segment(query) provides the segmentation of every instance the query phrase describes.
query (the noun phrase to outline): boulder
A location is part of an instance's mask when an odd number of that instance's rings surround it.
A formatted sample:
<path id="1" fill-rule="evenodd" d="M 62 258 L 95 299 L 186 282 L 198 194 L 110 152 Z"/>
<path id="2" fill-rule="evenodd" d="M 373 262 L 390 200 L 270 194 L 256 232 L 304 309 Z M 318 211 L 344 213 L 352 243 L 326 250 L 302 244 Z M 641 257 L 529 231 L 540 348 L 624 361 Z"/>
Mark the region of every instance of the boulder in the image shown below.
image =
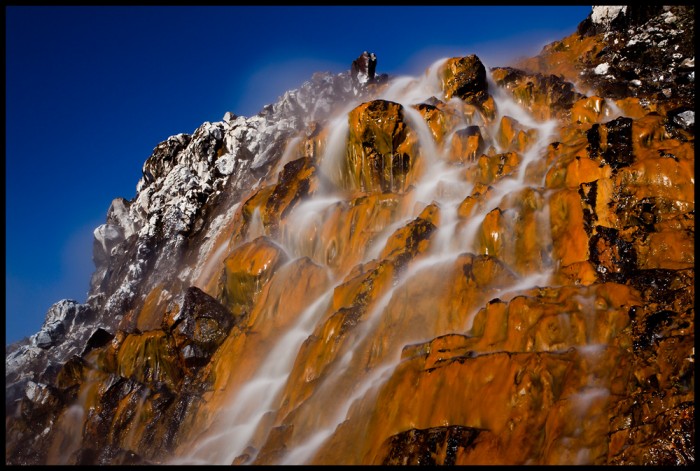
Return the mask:
<path id="1" fill-rule="evenodd" d="M 183 305 L 180 311 L 174 319 L 174 323 L 171 329 L 177 348 L 181 351 L 187 366 L 201 366 L 207 363 L 214 351 L 223 343 L 234 324 L 235 320 L 232 314 L 214 298 L 195 287 L 190 287 L 185 294 Z"/>
<path id="2" fill-rule="evenodd" d="M 412 183 L 419 175 L 421 167 L 417 136 L 408 123 L 403 108 L 400 104 L 384 100 L 373 100 L 357 107 L 348 114 L 350 130 L 345 161 L 341 170 L 341 185 L 345 188 L 369 193 L 378 192 L 388 192 L 403 193 L 407 191 Z"/>
<path id="3" fill-rule="evenodd" d="M 469 162 L 473 162 L 482 155 L 485 149 L 485 143 L 480 130 L 479 126 L 468 126 L 465 128 L 457 131 L 453 134 L 451 144 L 449 155 L 451 161 L 462 163 Z"/>
<path id="4" fill-rule="evenodd" d="M 262 290 L 277 269 L 288 260 L 288 256 L 280 246 L 267 237 L 260 237 L 250 242 L 244 244 L 232 252 L 224 261 L 224 269 L 221 280 L 223 288 L 222 297 L 222 303 L 231 313 L 236 320 L 249 314 Z"/>
<path id="5" fill-rule="evenodd" d="M 444 98 L 448 100 L 453 97 L 459 98 L 469 104 L 476 105 L 480 105 L 488 99 L 488 85 L 486 77 L 486 70 L 480 59 L 475 54 L 463 57 L 456 57 L 448 59 L 444 66 L 440 70 L 439 75 L 444 94 Z"/>

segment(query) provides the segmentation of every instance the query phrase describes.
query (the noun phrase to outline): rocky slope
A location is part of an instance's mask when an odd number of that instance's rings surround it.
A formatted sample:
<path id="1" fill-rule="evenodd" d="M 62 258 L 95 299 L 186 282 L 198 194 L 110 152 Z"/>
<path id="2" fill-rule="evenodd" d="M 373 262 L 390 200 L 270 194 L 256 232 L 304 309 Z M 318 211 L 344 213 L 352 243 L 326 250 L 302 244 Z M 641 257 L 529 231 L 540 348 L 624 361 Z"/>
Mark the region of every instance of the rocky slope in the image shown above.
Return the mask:
<path id="1" fill-rule="evenodd" d="M 105 224 L 95 229 L 95 272 L 86 304 L 63 300 L 51 307 L 41 330 L 26 342 L 6 347 L 6 464 L 303 464 L 692 464 L 694 454 L 694 7 L 594 7 L 575 33 L 514 66 L 487 70 L 474 54 L 437 61 L 420 78 L 376 76 L 377 57 L 365 52 L 342 75 L 318 74 L 251 118 L 227 114 L 221 122 L 203 124 L 191 135 L 179 134 L 158 145 L 146 162 L 133 200 L 114 199 Z"/>

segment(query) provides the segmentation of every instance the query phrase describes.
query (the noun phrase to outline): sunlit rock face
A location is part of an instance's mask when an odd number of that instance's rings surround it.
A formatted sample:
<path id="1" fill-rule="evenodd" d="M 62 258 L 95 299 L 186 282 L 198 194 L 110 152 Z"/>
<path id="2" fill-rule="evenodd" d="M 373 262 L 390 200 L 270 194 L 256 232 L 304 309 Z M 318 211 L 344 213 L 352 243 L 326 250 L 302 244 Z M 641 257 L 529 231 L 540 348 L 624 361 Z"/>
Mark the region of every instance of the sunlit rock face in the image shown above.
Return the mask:
<path id="1" fill-rule="evenodd" d="M 52 307 L 39 333 L 6 349 L 6 464 L 693 464 L 694 458 L 694 94 L 693 8 L 689 7 L 595 7 L 576 32 L 521 63 L 487 70 L 475 54 L 439 60 L 420 77 L 395 79 L 376 74 L 377 56 L 366 51 L 341 75 L 319 74 L 249 119 L 228 113 L 222 122 L 203 124 L 193 135 L 175 135 L 156 147 L 132 200 L 114 199 L 105 224 L 95 231 L 95 271 L 87 304 L 62 301 Z"/>
<path id="2" fill-rule="evenodd" d="M 375 100 L 361 105 L 350 112 L 348 118 L 350 127 L 345 170 L 343 168 L 344 186 L 364 192 L 403 193 L 412 183 L 420 165 L 415 134 L 406 123 L 403 108 L 400 104 L 381 100 Z"/>

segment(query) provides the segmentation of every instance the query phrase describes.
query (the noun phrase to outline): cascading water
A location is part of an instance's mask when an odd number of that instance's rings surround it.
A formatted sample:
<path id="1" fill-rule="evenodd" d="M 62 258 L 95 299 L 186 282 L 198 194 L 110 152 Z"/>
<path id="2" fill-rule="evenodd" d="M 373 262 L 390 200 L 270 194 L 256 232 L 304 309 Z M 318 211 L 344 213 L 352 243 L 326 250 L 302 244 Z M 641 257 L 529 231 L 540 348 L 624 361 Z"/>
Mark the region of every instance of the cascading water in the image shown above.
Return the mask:
<path id="1" fill-rule="evenodd" d="M 519 212 L 517 193 L 530 189 L 540 192 L 541 206 L 536 210 L 537 232 L 543 237 L 538 246 L 551 248 L 546 193 L 541 190 L 543 178 L 528 177 L 528 167 L 539 160 L 554 137 L 555 120 L 537 121 L 489 78 L 489 90 L 495 100 L 496 118 L 490 120 L 479 113 L 460 114 L 461 100 L 451 99 L 447 105 L 459 118 L 442 143 L 437 143 L 423 117 L 413 106 L 443 93 L 437 72 L 445 62 L 444 58 L 431 65 L 424 76 L 417 79 L 407 77 L 396 79 L 377 99 L 400 103 L 409 130 L 415 134 L 424 172 L 402 197 L 410 201 L 373 238 L 360 259 L 362 264 L 369 264 L 377 257 L 393 233 L 415 218 L 431 204 L 437 207 L 441 219 L 428 250 L 407 266 L 392 285 L 373 303 L 353 334 L 341 340 L 334 358 L 329 361 L 311 396 L 300 403 L 294 413 L 294 437 L 285 453 L 274 460 L 286 464 L 309 464 L 343 422 L 355 402 L 381 387 L 402 360 L 402 347 L 456 332 L 468 332 L 481 304 L 473 304 L 458 320 L 424 324 L 429 328 L 423 331 L 409 330 L 382 347 L 384 331 L 383 316 L 399 303 L 398 299 L 422 277 L 450 271 L 455 259 L 466 253 L 490 255 L 483 245 L 484 219 L 494 210 Z M 228 464 L 245 454 L 244 462 L 253 463 L 261 451 L 250 445 L 255 436 L 268 437 L 272 426 L 268 416 L 277 414 L 276 426 L 284 421 L 279 401 L 288 399 L 290 385 L 296 380 L 290 376 L 301 345 L 310 335 L 317 334 L 331 314 L 330 297 L 347 278 L 348 273 L 335 271 L 332 286 L 314 302 L 273 348 L 251 377 L 226 400 L 229 404 L 202 438 L 173 462 Z M 478 126 L 495 152 L 507 152 L 495 139 L 502 117 L 509 117 L 536 134 L 536 138 L 522 154 L 517 171 L 492 182 L 477 208 L 466 220 L 458 216 L 460 204 L 474 191 L 474 182 L 464 176 L 478 164 L 472 161 L 460 166 L 449 163 L 449 151 L 456 132 L 469 126 Z M 342 203 L 344 191 L 337 186 L 323 189 L 299 205 L 286 217 L 283 236 L 276 241 L 296 257 L 311 256 L 316 263 L 324 264 L 323 258 L 310 253 L 309 244 L 313 245 L 329 209 Z M 347 113 L 349 108 L 329 123 L 328 143 L 321 159 L 323 173 L 336 185 L 343 181 L 343 161 L 348 131 Z M 551 270 L 547 263 L 540 263 L 534 269 L 518 270 L 511 282 L 495 287 L 490 294 L 492 298 L 511 299 L 521 292 L 548 284 Z M 253 232 L 266 235 L 256 209 Z M 367 359 L 367 351 L 374 351 L 374 358 Z M 485 234 L 498 241 L 499 234 Z M 514 245 L 513 239 L 498 242 Z M 264 439 L 257 438 L 257 446 L 264 444 Z M 285 158 L 291 159 L 289 146 Z"/>
<path id="2" fill-rule="evenodd" d="M 278 341 L 259 368 L 254 377 L 247 381 L 235 395 L 235 400 L 230 401 L 229 406 L 221 411 L 216 423 L 207 432 L 205 438 L 196 444 L 186 457 L 175 459 L 172 464 L 194 463 L 199 464 L 231 464 L 237 456 L 242 454 L 264 417 L 272 408 L 281 388 L 286 381 L 294 358 L 288 354 L 297 350 L 301 343 L 309 335 L 320 310 L 328 303 L 331 292 L 329 291 L 311 304 L 298 320 Z M 280 357 L 286 361 L 279 361 Z"/>

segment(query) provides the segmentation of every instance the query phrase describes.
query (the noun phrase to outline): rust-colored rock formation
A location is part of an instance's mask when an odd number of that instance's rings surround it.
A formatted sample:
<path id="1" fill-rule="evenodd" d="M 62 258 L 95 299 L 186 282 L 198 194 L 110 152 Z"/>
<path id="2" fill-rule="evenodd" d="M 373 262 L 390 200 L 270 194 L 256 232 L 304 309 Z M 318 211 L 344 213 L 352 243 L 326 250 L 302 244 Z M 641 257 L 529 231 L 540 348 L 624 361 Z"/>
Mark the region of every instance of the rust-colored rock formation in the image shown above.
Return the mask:
<path id="1" fill-rule="evenodd" d="M 56 305 L 33 343 L 7 350 L 6 464 L 606 464 L 693 465 L 694 461 L 694 99 L 687 86 L 693 20 L 693 7 L 628 8 L 593 11 L 577 32 L 515 66 L 487 70 L 475 55 L 449 59 L 415 81 L 441 94 L 417 97 L 375 74 L 376 56 L 364 52 L 342 80 L 318 77 L 251 120 L 229 116 L 225 122 L 206 125 L 193 137 L 175 137 L 160 145 L 145 166 L 140 195 L 131 202 L 117 201 L 110 210 L 112 256 L 99 251 L 99 277 L 91 306 Z M 198 173 L 208 191 L 185 193 L 186 219 L 171 220 L 162 231 L 148 225 L 150 206 L 167 192 L 163 175 L 179 172 L 196 156 L 215 173 Z M 656 27 L 681 57 L 652 64 L 656 55 L 634 57 L 645 28 Z M 328 103 L 332 96 L 351 111 L 337 119 L 313 104 Z M 80 322 L 92 326 L 75 349 L 54 346 L 73 338 Z M 651 77 L 663 71 L 665 84 Z"/>

